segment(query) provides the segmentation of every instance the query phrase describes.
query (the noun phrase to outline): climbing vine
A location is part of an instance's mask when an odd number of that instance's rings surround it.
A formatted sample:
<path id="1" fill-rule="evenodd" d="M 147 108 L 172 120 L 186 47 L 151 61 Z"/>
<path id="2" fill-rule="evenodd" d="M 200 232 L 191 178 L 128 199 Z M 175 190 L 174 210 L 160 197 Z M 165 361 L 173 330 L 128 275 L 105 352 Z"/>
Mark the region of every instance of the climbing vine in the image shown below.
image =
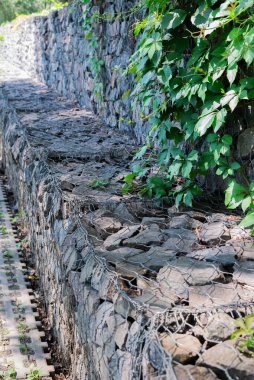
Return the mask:
<path id="1" fill-rule="evenodd" d="M 102 77 L 101 72 L 102 74 L 102 68 L 104 64 L 104 60 L 99 56 L 98 51 L 98 36 L 94 29 L 98 30 L 100 16 L 100 12 L 92 12 L 93 5 L 91 0 L 82 0 L 83 4 L 86 5 L 83 16 L 84 16 L 84 21 L 83 26 L 85 33 L 85 38 L 89 43 L 89 52 L 88 63 L 90 68 L 94 83 L 94 88 L 93 90 L 94 94 L 98 99 L 101 103 L 103 100 L 103 84 Z"/>
<path id="2" fill-rule="evenodd" d="M 249 226 L 254 224 L 254 182 L 248 182 L 244 166 L 237 162 L 233 129 L 231 124 L 240 107 L 253 104 L 254 94 L 254 81 L 251 69 L 254 57 L 254 31 L 253 0 L 225 1 L 212 0 L 186 1 L 146 0 L 147 17 L 136 25 L 135 35 L 140 38 L 137 50 L 133 56 L 129 68 L 129 73 L 134 74 L 136 79 L 136 85 L 132 94 L 134 107 L 141 105 L 142 122 L 148 120 L 151 127 L 147 135 L 146 143 L 135 157 L 136 163 L 132 174 L 126 177 L 126 189 L 130 189 L 142 179 L 145 185 L 141 185 L 142 192 L 155 197 L 173 196 L 178 207 L 181 201 L 190 206 L 194 196 L 201 194 L 202 190 L 198 178 L 208 175 L 212 169 L 217 175 L 222 177 L 226 185 L 225 204 L 231 209 L 241 206 L 243 211 L 248 213 L 241 225 Z"/>
<path id="3" fill-rule="evenodd" d="M 254 102 L 254 80 L 252 76 L 252 68 L 254 56 L 254 0 L 198 0 L 194 2 L 183 0 L 174 1 L 166 0 L 142 0 L 137 8 L 146 7 L 146 17 L 135 25 L 134 34 L 139 42 L 128 69 L 128 73 L 134 75 L 137 83 L 131 95 L 133 108 L 139 107 L 142 124 L 150 125 L 145 144 L 135 156 L 132 173 L 125 178 L 126 185 L 124 191 L 138 190 L 150 197 L 174 197 L 177 207 L 182 202 L 191 206 L 194 197 L 202 193 L 200 178 L 205 177 L 212 172 L 222 178 L 225 188 L 225 205 L 233 209 L 239 207 L 247 214 L 241 225 L 248 226 L 254 225 L 254 182 L 250 182 L 246 171 L 248 164 L 239 160 L 236 147 L 236 135 L 241 133 L 233 128 L 236 117 Z M 86 39 L 90 41 L 90 56 L 92 72 L 96 84 L 95 89 L 99 97 L 102 92 L 102 84 L 100 73 L 103 62 L 97 54 L 97 39 L 93 31 L 93 24 L 99 13 L 91 13 L 91 0 L 82 0 L 87 5 L 85 21 Z"/>

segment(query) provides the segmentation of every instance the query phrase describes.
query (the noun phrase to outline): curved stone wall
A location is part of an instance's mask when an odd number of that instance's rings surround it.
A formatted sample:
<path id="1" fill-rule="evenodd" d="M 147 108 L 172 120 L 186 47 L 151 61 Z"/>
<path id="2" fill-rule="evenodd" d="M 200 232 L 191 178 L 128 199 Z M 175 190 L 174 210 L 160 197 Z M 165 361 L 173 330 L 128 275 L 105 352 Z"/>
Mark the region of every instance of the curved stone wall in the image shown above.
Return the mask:
<path id="1" fill-rule="evenodd" d="M 80 105 L 89 108 L 98 114 L 109 127 L 117 127 L 121 130 L 128 131 L 137 137 L 139 142 L 142 137 L 138 113 L 132 113 L 129 96 L 123 102 L 123 95 L 134 86 L 132 76 L 124 76 L 123 72 L 128 65 L 130 57 L 136 45 L 131 32 L 137 14 L 129 14 L 129 10 L 135 5 L 136 1 L 124 1 L 120 0 L 114 1 L 106 0 L 100 6 L 95 5 L 92 12 L 99 11 L 107 16 L 104 22 L 101 18 L 92 28 L 99 44 L 95 54 L 103 61 L 99 76 L 103 86 L 100 98 L 94 94 L 95 81 L 93 75 L 93 70 L 91 66 L 90 53 L 91 49 L 90 42 L 85 40 L 83 25 L 85 21 L 84 11 L 85 7 L 80 6 L 68 7 L 51 12 L 49 16 L 34 16 L 0 27 L 0 36 L 4 36 L 4 41 L 0 45 L 0 54 L 27 71 L 30 76 L 34 76 L 69 99 L 77 100 Z"/>
<path id="2" fill-rule="evenodd" d="M 253 312 L 254 296 L 254 259 L 253 240 L 246 231 L 238 226 L 239 217 L 210 211 L 186 210 L 179 213 L 173 208 L 158 206 L 155 202 L 142 200 L 135 196 L 122 196 L 123 179 L 128 167 L 134 143 L 128 137 L 105 126 L 90 112 L 63 98 L 4 61 L 0 66 L 0 116 L 2 155 L 3 166 L 20 207 L 25 210 L 32 254 L 44 296 L 50 324 L 57 340 L 62 360 L 70 369 L 70 380 L 109 380 L 158 379 L 181 380 L 226 379 L 229 374 L 232 379 L 251 380 L 254 372 L 254 359 L 240 350 L 237 342 L 229 339 L 236 327 L 234 319 Z"/>

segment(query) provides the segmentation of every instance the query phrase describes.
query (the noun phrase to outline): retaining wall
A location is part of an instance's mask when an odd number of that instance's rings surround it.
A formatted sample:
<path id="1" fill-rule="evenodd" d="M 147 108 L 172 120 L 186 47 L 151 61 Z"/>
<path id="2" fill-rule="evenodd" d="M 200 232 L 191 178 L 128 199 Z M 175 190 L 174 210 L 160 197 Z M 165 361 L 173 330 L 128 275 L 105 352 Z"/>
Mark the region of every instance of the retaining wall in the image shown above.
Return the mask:
<path id="1" fill-rule="evenodd" d="M 133 77 L 123 75 L 124 70 L 128 66 L 130 57 L 134 50 L 136 42 L 132 36 L 133 25 L 138 14 L 129 11 L 138 2 L 121 0 L 113 1 L 107 0 L 100 4 L 96 0 L 92 9 L 92 13 L 98 11 L 107 16 L 105 20 L 101 19 L 93 23 L 92 29 L 99 46 L 94 50 L 94 56 L 90 54 L 92 49 L 90 40 L 86 41 L 83 26 L 86 19 L 84 15 L 85 6 L 80 5 L 67 7 L 52 12 L 47 16 L 36 16 L 25 19 L 18 19 L 17 22 L 0 27 L 0 35 L 5 38 L 0 47 L 1 54 L 27 72 L 30 76 L 34 76 L 67 98 L 78 101 L 80 105 L 89 108 L 98 114 L 109 127 L 117 127 L 121 130 L 127 130 L 140 140 L 142 135 L 138 112 L 132 113 L 130 99 L 128 95 L 123 102 L 122 96 L 133 87 Z M 94 70 L 90 59 L 102 60 L 102 65 L 99 71 L 99 79 L 94 79 Z M 99 83 L 103 85 L 96 96 L 95 86 Z"/>
<path id="2" fill-rule="evenodd" d="M 122 195 L 123 178 L 129 170 L 129 164 L 133 151 L 133 143 L 129 137 L 104 126 L 90 111 L 80 108 L 74 103 L 63 99 L 7 62 L 1 62 L 0 67 L 0 115 L 2 163 L 19 207 L 25 210 L 32 256 L 40 279 L 40 287 L 44 297 L 50 325 L 58 342 L 58 347 L 63 364 L 70 369 L 70 380 L 106 380 L 161 379 L 176 380 L 226 379 L 229 373 L 232 379 L 252 380 L 254 371 L 254 359 L 240 351 L 237 342 L 229 339 L 235 328 L 235 317 L 253 312 L 254 296 L 253 285 L 254 259 L 253 240 L 246 231 L 238 226 L 239 218 L 232 215 L 194 210 L 177 211 L 173 208 L 158 206 L 154 201 L 144 201 L 133 195 Z"/>

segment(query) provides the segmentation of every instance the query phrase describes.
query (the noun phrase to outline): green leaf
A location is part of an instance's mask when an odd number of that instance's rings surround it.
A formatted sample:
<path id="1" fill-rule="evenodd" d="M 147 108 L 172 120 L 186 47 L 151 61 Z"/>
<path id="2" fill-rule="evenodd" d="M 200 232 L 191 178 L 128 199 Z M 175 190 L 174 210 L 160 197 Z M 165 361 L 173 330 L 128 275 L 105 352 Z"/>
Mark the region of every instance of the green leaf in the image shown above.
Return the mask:
<path id="1" fill-rule="evenodd" d="M 242 209 L 244 212 L 248 209 L 252 202 L 252 200 L 251 196 L 249 196 L 245 198 L 242 202 Z"/>
<path id="2" fill-rule="evenodd" d="M 180 193 L 176 196 L 175 203 L 177 208 L 179 208 L 179 206 L 183 198 L 183 194 L 181 193 Z"/>
<path id="3" fill-rule="evenodd" d="M 165 29 L 173 29 L 182 24 L 185 19 L 187 15 L 187 12 L 181 9 L 176 9 L 172 12 L 166 13 L 162 20 L 162 28 Z"/>
<path id="4" fill-rule="evenodd" d="M 206 97 L 207 87 L 207 85 L 203 83 L 199 86 L 198 95 L 202 100 L 204 102 Z"/>
<path id="5" fill-rule="evenodd" d="M 225 121 L 227 114 L 227 110 L 224 108 L 223 108 L 217 112 L 215 119 L 213 125 L 214 123 L 214 131 L 217 132 L 225 122 Z"/>
<path id="6" fill-rule="evenodd" d="M 253 225 L 254 225 L 254 212 L 249 212 L 251 213 L 248 213 L 246 217 L 241 221 L 240 226 L 245 227 L 249 227 Z"/>
<path id="7" fill-rule="evenodd" d="M 227 41 L 231 41 L 236 40 L 243 34 L 243 30 L 240 28 L 233 28 L 230 32 L 227 38 Z"/>
<path id="8" fill-rule="evenodd" d="M 230 167 L 234 170 L 237 170 L 241 168 L 241 165 L 237 162 L 233 162 Z"/>
<path id="9" fill-rule="evenodd" d="M 191 162 L 189 161 L 188 161 L 182 166 L 182 170 L 181 170 L 183 175 L 185 178 L 189 178 L 189 176 L 191 172 L 193 166 Z"/>
<path id="10" fill-rule="evenodd" d="M 174 178 L 174 177 L 179 175 L 181 167 L 182 167 L 182 162 L 176 161 L 174 161 L 170 166 L 168 170 L 169 177 L 170 179 Z"/>
<path id="11" fill-rule="evenodd" d="M 216 175 L 222 175 L 225 169 L 224 167 L 221 167 L 216 170 Z"/>
<path id="12" fill-rule="evenodd" d="M 236 77 L 238 70 L 238 65 L 235 63 L 229 67 L 227 71 L 227 77 L 230 84 L 232 84 L 234 81 Z"/>
<path id="13" fill-rule="evenodd" d="M 212 143 L 210 142 L 214 142 L 218 140 L 218 135 L 214 133 L 213 134 L 209 134 L 206 139 L 206 141 Z"/>
<path id="14" fill-rule="evenodd" d="M 232 145 L 233 139 L 231 135 L 226 134 L 226 135 L 223 136 L 221 140 L 222 140 L 222 143 L 228 146 Z"/>
<path id="15" fill-rule="evenodd" d="M 192 207 L 193 195 L 191 191 L 190 190 L 188 191 L 184 194 L 183 201 L 187 206 Z"/>
<path id="16" fill-rule="evenodd" d="M 198 132 L 200 136 L 203 136 L 207 131 L 212 124 L 213 122 L 215 117 L 215 113 L 213 112 L 209 113 L 204 116 L 201 116 L 195 127 L 195 130 Z"/>
<path id="17" fill-rule="evenodd" d="M 193 150 L 193 152 L 192 150 L 188 156 L 188 160 L 191 161 L 196 161 L 198 160 L 198 156 L 199 156 L 197 151 L 195 150 Z"/>
<path id="18" fill-rule="evenodd" d="M 246 62 L 248 66 L 250 66 L 254 59 L 254 47 L 248 47 L 248 49 L 244 52 L 243 57 Z"/>
<path id="19" fill-rule="evenodd" d="M 145 144 L 136 154 L 134 157 L 135 160 L 142 158 L 143 156 L 146 152 L 148 148 L 147 144 L 146 146 Z"/>

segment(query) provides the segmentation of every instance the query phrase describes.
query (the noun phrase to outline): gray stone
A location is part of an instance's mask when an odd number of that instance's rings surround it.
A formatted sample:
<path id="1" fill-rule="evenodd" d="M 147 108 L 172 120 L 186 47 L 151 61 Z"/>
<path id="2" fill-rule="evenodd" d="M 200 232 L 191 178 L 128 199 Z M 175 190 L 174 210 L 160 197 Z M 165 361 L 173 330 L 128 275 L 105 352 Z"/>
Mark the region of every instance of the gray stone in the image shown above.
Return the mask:
<path id="1" fill-rule="evenodd" d="M 184 296 L 184 299 L 188 297 L 189 286 L 194 285 L 203 285 L 222 278 L 222 274 L 218 265 L 195 260 L 188 258 L 180 258 L 170 261 L 169 265 L 159 270 L 157 277 L 157 279 L 161 288 L 167 288 L 174 291 L 176 294 Z"/>
<path id="2" fill-rule="evenodd" d="M 228 373 L 230 377 L 234 379 L 249 380 L 253 380 L 254 366 L 254 359 L 245 356 L 239 352 L 232 341 L 225 341 L 227 342 L 220 343 L 205 351 L 202 355 L 198 360 L 198 364 L 208 367 L 224 376 Z"/>
<path id="3" fill-rule="evenodd" d="M 203 335 L 206 339 L 214 341 L 223 341 L 229 338 L 234 331 L 235 331 L 236 327 L 234 319 L 224 312 L 220 311 L 220 312 L 213 314 L 209 319 L 204 331 Z"/>
<path id="4" fill-rule="evenodd" d="M 184 366 L 180 365 L 176 365 L 174 368 L 175 373 L 177 380 L 217 380 L 219 379 L 211 369 L 203 367 L 191 365 L 186 365 Z"/>
<path id="5" fill-rule="evenodd" d="M 162 228 L 166 226 L 166 218 L 158 217 L 143 217 L 141 224 L 147 226 L 151 225 L 156 224 Z"/>
<path id="6" fill-rule="evenodd" d="M 153 224 L 153 225 L 148 226 L 150 227 L 142 231 L 137 235 L 131 238 L 129 238 L 123 241 L 123 245 L 126 246 L 141 249 L 146 249 L 150 248 L 151 245 L 161 245 L 164 239 L 165 239 L 158 226 Z"/>
<path id="7" fill-rule="evenodd" d="M 135 265 L 141 265 L 147 268 L 157 271 L 164 266 L 171 260 L 176 258 L 176 252 L 173 250 L 168 249 L 168 250 L 161 247 L 152 247 L 146 252 L 137 252 L 137 254 L 133 254 L 127 257 L 126 256 L 126 261 Z"/>
<path id="8" fill-rule="evenodd" d="M 254 248 L 252 243 L 251 242 L 249 243 L 247 242 L 246 244 L 242 242 L 238 245 L 234 245 L 235 249 L 242 260 L 254 260 Z"/>
<path id="9" fill-rule="evenodd" d="M 222 243 L 230 239 L 230 234 L 229 230 L 225 225 L 223 222 L 213 222 L 215 223 L 205 224 L 204 223 L 203 228 L 200 233 L 200 238 L 202 242 L 209 245 Z"/>
<path id="10" fill-rule="evenodd" d="M 113 233 L 115 233 L 119 231 L 122 227 L 122 223 L 120 222 L 116 218 L 108 217 L 100 217 L 100 218 L 93 220 L 93 221 L 95 228 L 100 235 L 104 237 L 106 237 Z"/>
<path id="11" fill-rule="evenodd" d="M 212 307 L 216 307 L 218 306 L 234 304 L 238 302 L 240 298 L 238 292 L 238 290 L 234 284 L 225 284 L 215 283 L 215 284 L 193 287 L 193 286 L 189 288 L 189 303 L 190 307 L 199 309 L 203 307 L 205 308 L 209 306 Z"/>
<path id="12" fill-rule="evenodd" d="M 209 261 L 216 262 L 228 265 L 234 264 L 237 260 L 237 253 L 233 246 L 229 245 L 228 246 L 224 246 L 212 248 L 207 248 L 200 250 L 195 251 L 191 253 L 187 254 L 187 257 L 196 258 L 194 259 L 200 260 L 204 260 Z"/>
<path id="13" fill-rule="evenodd" d="M 234 268 L 233 279 L 234 280 L 239 283 L 242 284 L 248 285 L 254 287 L 254 261 L 243 261 L 245 262 L 240 262 L 236 264 L 235 264 Z"/>
<path id="14" fill-rule="evenodd" d="M 175 228 L 180 229 L 178 228 L 191 229 L 192 227 L 192 219 L 187 215 L 179 215 L 181 216 L 176 216 L 171 219 L 169 223 L 169 228 Z"/>
<path id="15" fill-rule="evenodd" d="M 167 352 L 172 355 L 174 360 L 181 363 L 185 363 L 198 356 L 202 346 L 198 339 L 191 335 L 183 334 L 176 334 L 178 333 L 172 334 L 164 333 L 160 335 L 160 339 L 162 346 L 165 350 Z"/>
<path id="16" fill-rule="evenodd" d="M 250 159 L 253 153 L 254 141 L 254 127 L 250 127 L 252 128 L 247 128 L 246 130 L 242 132 L 238 138 L 237 150 L 238 154 L 239 157 L 244 158 L 249 157 Z"/>
<path id="17" fill-rule="evenodd" d="M 135 223 L 134 224 L 138 222 L 137 218 L 129 212 L 129 211 L 124 203 L 122 203 L 116 207 L 113 213 L 124 223 L 131 224 Z"/>
<path id="18" fill-rule="evenodd" d="M 162 247 L 164 249 L 171 249 L 176 251 L 177 252 L 183 252 L 188 253 L 193 251 L 193 250 L 198 248 L 198 244 L 197 237 L 194 232 L 191 231 L 186 229 L 173 229 L 169 230 L 164 230 L 162 231 L 167 239 L 163 244 Z"/>
<path id="19" fill-rule="evenodd" d="M 135 225 L 133 226 L 128 226 L 122 229 L 116 233 L 108 237 L 104 242 L 104 247 L 108 250 L 114 250 L 118 248 L 122 242 L 122 241 L 131 237 L 136 233 L 137 233 L 140 227 L 139 225 Z"/>

